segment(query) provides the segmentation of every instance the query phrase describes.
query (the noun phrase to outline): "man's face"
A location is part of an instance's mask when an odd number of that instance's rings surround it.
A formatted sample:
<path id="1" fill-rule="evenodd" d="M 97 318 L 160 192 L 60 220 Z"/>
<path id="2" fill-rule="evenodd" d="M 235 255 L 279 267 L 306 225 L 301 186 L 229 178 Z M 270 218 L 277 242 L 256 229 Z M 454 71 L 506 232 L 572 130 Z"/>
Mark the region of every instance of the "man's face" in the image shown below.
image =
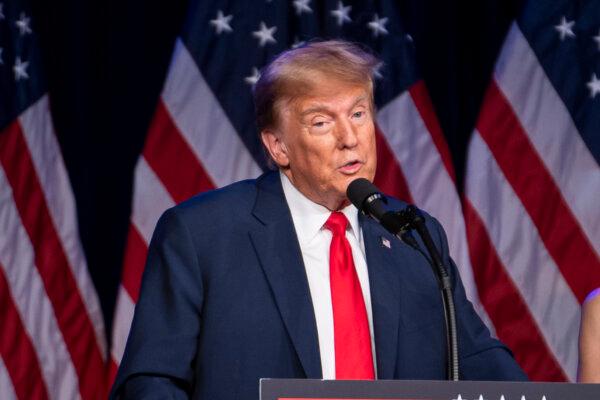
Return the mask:
<path id="1" fill-rule="evenodd" d="M 357 86 L 329 79 L 321 79 L 309 95 L 300 97 L 282 107 L 278 127 L 273 133 L 263 132 L 263 139 L 273 158 L 297 189 L 311 200 L 332 210 L 338 209 L 348 204 L 346 190 L 350 182 L 361 177 L 372 181 L 375 175 L 376 159 L 375 131 L 371 101 L 367 85 Z"/>

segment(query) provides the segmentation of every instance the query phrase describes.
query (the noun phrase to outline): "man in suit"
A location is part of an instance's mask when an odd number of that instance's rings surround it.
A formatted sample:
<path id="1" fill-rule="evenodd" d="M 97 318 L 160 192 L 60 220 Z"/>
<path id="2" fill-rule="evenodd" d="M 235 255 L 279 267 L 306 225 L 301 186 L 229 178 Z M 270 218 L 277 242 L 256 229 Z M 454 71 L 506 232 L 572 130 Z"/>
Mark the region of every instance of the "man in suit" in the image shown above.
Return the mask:
<path id="1" fill-rule="evenodd" d="M 128 342 L 112 395 L 121 398 L 257 399 L 259 378 L 392 379 L 446 379 L 446 348 L 443 311 L 437 282 L 423 254 L 401 242 L 349 204 L 345 192 L 350 182 L 357 178 L 374 179 L 376 160 L 372 72 L 379 61 L 356 46 L 342 41 L 316 42 L 283 53 L 265 68 L 255 88 L 257 122 L 266 151 L 279 170 L 193 198 L 167 211 L 160 219 L 151 242 L 141 292 Z M 490 335 L 466 298 L 458 273 L 450 258 L 443 228 L 428 215 L 425 220 L 451 274 L 457 316 L 461 379 L 526 379 L 507 349 Z M 392 205 L 400 210 L 405 204 L 391 199 Z"/>

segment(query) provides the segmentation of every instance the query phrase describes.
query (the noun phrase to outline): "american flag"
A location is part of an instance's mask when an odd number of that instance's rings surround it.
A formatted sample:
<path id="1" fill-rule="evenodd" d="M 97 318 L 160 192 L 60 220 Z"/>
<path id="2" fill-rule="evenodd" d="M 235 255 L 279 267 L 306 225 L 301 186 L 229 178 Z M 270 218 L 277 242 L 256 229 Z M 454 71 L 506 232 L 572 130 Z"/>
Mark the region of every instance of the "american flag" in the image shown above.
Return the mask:
<path id="1" fill-rule="evenodd" d="M 491 317 L 499 337 L 511 347 L 532 380 L 575 380 L 578 357 L 577 342 L 581 303 L 589 292 L 600 284 L 600 79 L 600 1 L 536 0 L 527 2 L 518 20 L 511 26 L 495 68 L 469 147 L 464 206 L 471 258 L 481 301 Z"/>
<path id="2" fill-rule="evenodd" d="M 30 4 L 26 1 L 0 2 L 0 327 L 0 399 L 96 399 L 101 397 L 105 387 L 106 344 L 103 320 L 97 295 L 89 275 L 77 228 L 75 202 L 49 113 L 49 103 L 34 22 L 31 18 Z"/>

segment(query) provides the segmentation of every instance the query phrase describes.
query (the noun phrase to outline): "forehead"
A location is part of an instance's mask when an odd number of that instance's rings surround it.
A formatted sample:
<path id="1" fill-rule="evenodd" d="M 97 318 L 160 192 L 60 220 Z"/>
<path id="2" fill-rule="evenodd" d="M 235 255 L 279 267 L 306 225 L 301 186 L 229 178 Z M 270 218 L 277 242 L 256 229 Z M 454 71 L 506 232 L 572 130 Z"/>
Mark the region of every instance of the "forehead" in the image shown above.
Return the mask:
<path id="1" fill-rule="evenodd" d="M 344 109 L 352 107 L 363 102 L 369 105 L 372 97 L 369 88 L 368 84 L 359 85 L 345 82 L 327 81 L 323 81 L 318 84 L 312 86 L 311 90 L 297 96 L 291 100 L 292 110 L 304 115 L 313 111 L 326 110 L 334 111 L 338 109 Z"/>

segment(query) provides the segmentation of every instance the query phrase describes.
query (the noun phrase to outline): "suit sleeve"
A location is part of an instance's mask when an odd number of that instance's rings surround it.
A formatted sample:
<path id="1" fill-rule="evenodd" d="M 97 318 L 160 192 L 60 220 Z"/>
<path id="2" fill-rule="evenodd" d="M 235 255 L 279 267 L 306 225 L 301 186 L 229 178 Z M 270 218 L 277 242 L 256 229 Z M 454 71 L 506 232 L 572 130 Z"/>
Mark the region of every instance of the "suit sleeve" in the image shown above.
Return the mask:
<path id="1" fill-rule="evenodd" d="M 175 207 L 165 212 L 159 221 L 150 245 L 139 298 L 125 352 L 111 395 L 115 399 L 148 399 L 159 398 L 174 399 L 187 398 L 193 387 L 193 365 L 196 354 L 203 297 L 202 280 L 196 250 L 187 227 Z"/>
<path id="2" fill-rule="evenodd" d="M 521 381 L 527 380 L 527 376 L 516 362 L 510 350 L 498 340 L 491 337 L 489 330 L 475 311 L 471 302 L 467 299 L 464 287 L 456 265 L 449 255 L 448 245 L 445 233 L 439 222 L 432 218 L 430 229 L 434 238 L 441 246 L 442 257 L 452 279 L 453 290 L 457 321 L 460 375 L 461 380 L 488 380 Z"/>

